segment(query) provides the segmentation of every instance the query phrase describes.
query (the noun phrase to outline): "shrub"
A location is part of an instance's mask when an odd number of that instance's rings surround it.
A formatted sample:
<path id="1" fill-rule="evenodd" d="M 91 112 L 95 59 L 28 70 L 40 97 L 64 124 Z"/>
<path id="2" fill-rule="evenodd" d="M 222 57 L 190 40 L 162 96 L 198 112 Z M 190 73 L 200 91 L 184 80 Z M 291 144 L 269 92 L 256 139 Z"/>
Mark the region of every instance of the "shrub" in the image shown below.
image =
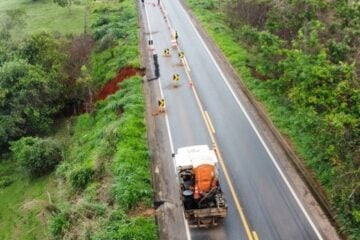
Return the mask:
<path id="1" fill-rule="evenodd" d="M 107 16 L 100 16 L 92 25 L 93 29 L 95 27 L 99 27 L 107 24 L 111 22 L 111 19 Z"/>
<path id="2" fill-rule="evenodd" d="M 66 211 L 62 211 L 52 217 L 51 221 L 50 219 L 49 228 L 50 232 L 55 239 L 61 239 L 65 231 L 65 230 L 69 229 L 70 225 L 70 217 L 68 212 Z"/>
<path id="3" fill-rule="evenodd" d="M 0 189 L 5 188 L 12 184 L 14 182 L 13 178 L 12 180 L 9 176 L 4 176 L 0 178 Z"/>
<path id="4" fill-rule="evenodd" d="M 80 166 L 71 171 L 69 178 L 71 184 L 73 188 L 79 190 L 79 189 L 83 189 L 91 180 L 94 174 L 94 170 L 90 167 L 86 167 Z"/>
<path id="5" fill-rule="evenodd" d="M 105 216 L 107 208 L 107 205 L 103 203 L 91 202 L 85 201 L 80 207 L 79 211 L 80 211 L 82 215 L 90 219 L 100 216 Z"/>
<path id="6" fill-rule="evenodd" d="M 41 176 L 52 171 L 55 167 L 60 161 L 62 157 L 61 151 L 60 147 L 58 143 L 51 139 L 43 139 L 36 137 L 24 137 L 17 141 L 11 142 L 11 150 L 14 158 L 17 162 L 20 167 L 32 178 Z"/>
<path id="7" fill-rule="evenodd" d="M 124 239 L 147 240 L 158 239 L 156 232 L 156 226 L 154 223 L 154 219 L 152 218 L 137 217 L 129 218 L 122 210 L 118 209 L 112 213 L 109 220 L 106 224 L 101 231 L 97 232 L 92 239 L 97 240 L 109 240 Z"/>

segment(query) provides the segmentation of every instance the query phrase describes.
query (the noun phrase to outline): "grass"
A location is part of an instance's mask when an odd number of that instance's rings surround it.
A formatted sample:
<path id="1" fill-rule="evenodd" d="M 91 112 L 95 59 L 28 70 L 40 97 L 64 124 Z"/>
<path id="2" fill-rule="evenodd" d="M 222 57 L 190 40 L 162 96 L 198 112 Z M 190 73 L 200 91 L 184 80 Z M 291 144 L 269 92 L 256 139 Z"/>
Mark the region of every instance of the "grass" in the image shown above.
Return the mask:
<path id="1" fill-rule="evenodd" d="M 34 2 L 31 0 L 2 0 L 0 3 L 0 19 L 5 16 L 7 10 L 17 9 L 21 9 L 25 10 L 27 15 L 25 28 L 19 32 L 14 33 L 15 36 L 19 36 L 41 32 L 41 31 L 56 32 L 63 34 L 78 34 L 84 31 L 85 1 L 86 0 L 76 1 L 77 4 L 73 4 L 70 15 L 67 8 L 63 8 L 56 4 L 51 0 L 39 0 Z"/>
<path id="2" fill-rule="evenodd" d="M 56 179 L 53 174 L 32 180 L 28 179 L 23 172 L 19 171 L 15 162 L 8 157 L 5 159 L 0 159 L 0 179 L 5 177 L 11 180 L 11 184 L 6 187 L 0 187 L 0 239 L 22 239 L 26 240 L 41 239 L 47 239 L 48 233 L 47 219 L 50 215 L 45 209 L 50 205 L 49 196 L 52 202 L 62 202 L 62 189 L 58 189 Z M 53 134 L 56 138 L 65 142 L 68 140 L 66 120 L 58 120 L 56 130 Z"/>
<path id="3" fill-rule="evenodd" d="M 28 181 L 22 174 L 14 170 L 14 164 L 8 161 L 0 163 L 0 176 L 8 176 L 15 181 L 7 187 L 0 189 L 0 239 L 46 239 L 47 235 L 47 230 L 46 223 L 42 219 L 42 214 L 44 209 L 48 204 L 48 199 L 47 192 L 54 193 L 54 187 L 52 175 L 32 181 Z"/>
<path id="4" fill-rule="evenodd" d="M 80 188 L 74 187 L 68 189 L 68 198 L 66 202 L 73 205 L 70 210 L 68 205 L 57 205 L 61 212 L 53 218 L 50 224 L 59 237 L 70 236 L 72 232 L 87 232 L 91 235 L 95 234 L 93 239 L 156 239 L 156 227 L 153 216 L 131 216 L 127 214 L 140 208 L 151 209 L 152 197 L 152 192 L 149 157 L 146 138 L 146 132 L 144 116 L 144 97 L 142 93 L 142 77 L 135 76 L 124 81 L 121 85 L 121 90 L 97 104 L 95 112 L 91 114 L 84 114 L 74 119 L 72 130 L 73 134 L 68 141 L 69 146 L 66 156 L 66 161 L 57 169 L 57 175 L 66 179 L 66 186 L 72 185 L 71 174 L 79 168 L 89 168 L 93 170 L 93 174 L 90 180 Z M 61 232 L 61 226 L 66 226 L 66 231 Z M 86 217 L 89 211 L 92 212 L 90 218 Z M 101 196 L 105 192 L 109 193 L 107 197 Z M 109 202 L 116 202 L 110 206 Z"/>
<path id="5" fill-rule="evenodd" d="M 57 121 L 54 127 L 55 131 L 51 135 L 64 144 L 64 160 L 57 168 L 55 173 L 32 181 L 27 180 L 21 172 L 17 171 L 13 162 L 0 159 L 0 239 L 72 239 L 76 237 L 86 239 L 157 239 L 155 217 L 148 213 L 152 203 L 152 192 L 144 113 L 144 100 L 141 77 L 134 77 L 121 83 L 121 90 L 104 101 L 97 103 L 93 112 L 70 118 Z M 140 67 L 139 58 L 137 24 L 135 2 L 131 0 L 90 2 L 91 9 L 89 26 L 101 16 L 111 17 L 110 24 L 92 29 L 98 40 L 91 61 L 94 84 L 100 86 L 115 76 L 122 67 L 130 65 Z M 24 8 L 28 15 L 27 26 L 21 34 L 33 33 L 44 30 L 66 34 L 74 34 L 83 32 L 84 5 L 73 5 L 72 15 L 68 15 L 67 9 L 53 4 L 52 0 L 39 0 L 35 4 L 30 0 L 5 0 L 0 2 L 0 19 L 8 9 Z M 115 38 L 115 44 L 104 44 L 104 39 L 108 34 Z M 52 199 L 50 204 L 47 192 L 51 195 Z M 100 32 L 94 32 L 101 27 Z"/>
<path id="6" fill-rule="evenodd" d="M 136 29 L 138 28 L 136 10 L 134 1 L 123 1 L 120 7 L 117 5 L 105 2 L 93 3 L 91 5 L 92 13 L 91 15 L 92 31 L 95 37 L 100 43 L 92 56 L 92 75 L 97 84 L 103 84 L 108 80 L 114 78 L 120 68 L 129 65 L 136 67 L 140 66 L 139 58 L 138 37 Z"/>

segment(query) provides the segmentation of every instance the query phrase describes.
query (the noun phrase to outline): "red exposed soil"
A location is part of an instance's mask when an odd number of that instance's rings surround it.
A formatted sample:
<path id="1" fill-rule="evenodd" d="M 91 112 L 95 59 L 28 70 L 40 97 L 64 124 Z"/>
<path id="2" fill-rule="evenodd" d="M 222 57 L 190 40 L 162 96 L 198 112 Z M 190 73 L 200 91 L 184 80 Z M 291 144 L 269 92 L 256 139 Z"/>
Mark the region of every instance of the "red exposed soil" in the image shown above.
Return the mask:
<path id="1" fill-rule="evenodd" d="M 118 83 L 122 82 L 124 79 L 128 78 L 137 74 L 141 75 L 145 74 L 143 69 L 136 69 L 130 66 L 123 68 L 120 70 L 115 78 L 105 84 L 101 90 L 100 90 L 95 99 L 97 101 L 106 99 L 108 95 L 114 94 L 117 90 L 118 92 L 119 88 Z"/>

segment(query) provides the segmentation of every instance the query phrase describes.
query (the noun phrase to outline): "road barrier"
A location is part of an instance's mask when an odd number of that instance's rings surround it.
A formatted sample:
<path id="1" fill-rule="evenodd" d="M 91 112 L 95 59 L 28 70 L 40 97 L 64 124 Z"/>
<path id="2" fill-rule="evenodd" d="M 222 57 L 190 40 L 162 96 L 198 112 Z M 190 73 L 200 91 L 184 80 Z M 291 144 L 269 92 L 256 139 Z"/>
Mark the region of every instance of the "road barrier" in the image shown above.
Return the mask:
<path id="1" fill-rule="evenodd" d="M 159 78 L 160 77 L 160 73 L 159 68 L 158 58 L 157 54 L 154 54 L 153 57 L 154 64 L 155 70 L 155 78 Z"/>
<path id="2" fill-rule="evenodd" d="M 167 57 L 171 56 L 170 53 L 170 49 L 169 48 L 165 48 L 163 54 L 166 58 Z"/>

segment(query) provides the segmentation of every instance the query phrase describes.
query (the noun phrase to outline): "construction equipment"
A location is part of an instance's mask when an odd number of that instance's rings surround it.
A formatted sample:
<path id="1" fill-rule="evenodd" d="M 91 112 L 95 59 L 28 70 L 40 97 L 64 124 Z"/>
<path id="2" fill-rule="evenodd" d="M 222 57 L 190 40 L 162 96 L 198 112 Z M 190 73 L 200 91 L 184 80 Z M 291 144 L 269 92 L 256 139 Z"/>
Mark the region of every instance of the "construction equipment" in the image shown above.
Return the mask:
<path id="1" fill-rule="evenodd" d="M 218 161 L 214 150 L 210 150 L 207 145 L 196 145 L 180 148 L 178 149 L 175 158 L 176 169 L 179 181 L 180 189 L 184 210 L 185 217 L 188 221 L 190 227 L 209 227 L 218 225 L 227 215 L 227 205 L 220 186 L 218 177 L 217 164 Z"/>

